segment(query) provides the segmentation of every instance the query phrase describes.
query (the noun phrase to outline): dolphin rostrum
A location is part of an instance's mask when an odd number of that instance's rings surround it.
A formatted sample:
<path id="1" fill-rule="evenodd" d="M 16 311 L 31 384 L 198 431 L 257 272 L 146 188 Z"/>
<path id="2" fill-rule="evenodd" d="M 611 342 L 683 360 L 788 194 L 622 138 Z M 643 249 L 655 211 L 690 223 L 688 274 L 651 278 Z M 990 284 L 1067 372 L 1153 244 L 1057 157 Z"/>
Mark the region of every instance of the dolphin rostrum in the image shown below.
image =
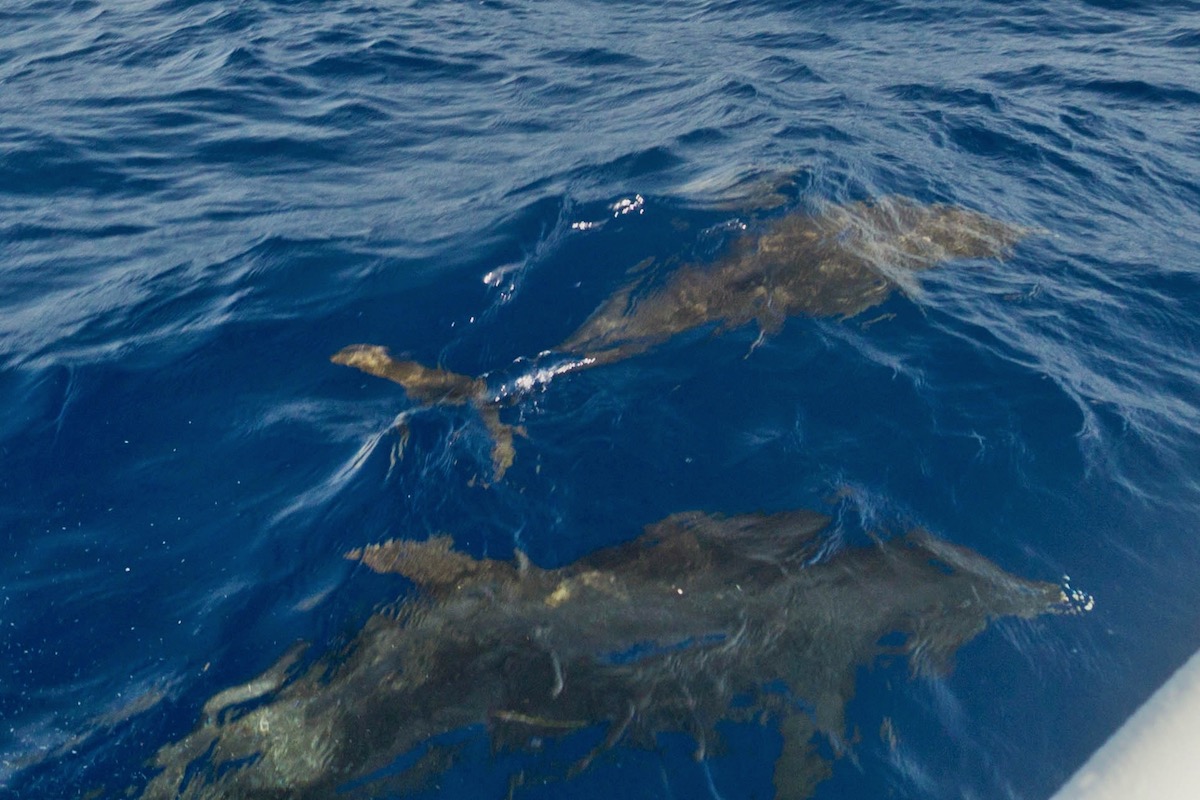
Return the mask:
<path id="1" fill-rule="evenodd" d="M 845 706 L 854 694 L 856 671 L 885 655 L 907 658 L 913 674 L 937 673 L 993 619 L 1075 610 L 1059 585 L 1014 577 L 976 553 L 919 531 L 830 552 L 822 536 L 828 517 L 804 510 L 728 517 L 698 512 L 678 513 L 646 528 L 641 537 L 552 570 L 538 567 L 518 552 L 513 560 L 477 559 L 453 549 L 450 536 L 366 546 L 346 554 L 378 572 L 401 574 L 416 586 L 415 595 L 372 617 L 346 647 L 299 671 L 295 649 L 261 677 L 213 696 L 193 732 L 160 750 L 153 761 L 161 771 L 144 790 L 144 799 L 371 797 L 411 789 L 446 772 L 457 756 L 452 734 L 485 725 L 495 749 L 545 754 L 544 743 L 578 734 L 595 746 L 565 765 L 545 755 L 531 767 L 544 780 L 569 777 L 620 744 L 651 746 L 660 732 L 689 734 L 702 761 L 720 741 L 717 723 L 736 720 L 777 726 L 785 741 L 774 771 L 777 797 L 806 798 L 831 767 L 817 748 L 822 739 L 839 751 L 846 740 Z"/>
<path id="2" fill-rule="evenodd" d="M 609 363 L 640 354 L 682 332 L 711 324 L 721 331 L 756 322 L 763 336 L 777 332 L 787 317 L 799 314 L 850 317 L 884 301 L 895 288 L 912 282 L 912 274 L 952 259 L 1003 257 L 1029 230 L 968 209 L 944 204 L 926 204 L 904 197 L 886 197 L 875 201 L 832 205 L 814 215 L 795 213 L 777 219 L 758 232 L 747 232 L 731 244 L 727 253 L 713 264 L 686 265 L 674 271 L 662 286 L 643 292 L 637 279 L 618 290 L 554 351 L 570 360 L 497 392 L 486 380 L 393 358 L 384 346 L 351 344 L 334 355 L 331 360 L 401 384 L 414 402 L 429 404 L 472 404 L 478 408 L 493 439 L 492 460 L 497 481 L 514 461 L 513 428 L 500 421 L 498 405 L 505 397 L 556 375 Z"/>

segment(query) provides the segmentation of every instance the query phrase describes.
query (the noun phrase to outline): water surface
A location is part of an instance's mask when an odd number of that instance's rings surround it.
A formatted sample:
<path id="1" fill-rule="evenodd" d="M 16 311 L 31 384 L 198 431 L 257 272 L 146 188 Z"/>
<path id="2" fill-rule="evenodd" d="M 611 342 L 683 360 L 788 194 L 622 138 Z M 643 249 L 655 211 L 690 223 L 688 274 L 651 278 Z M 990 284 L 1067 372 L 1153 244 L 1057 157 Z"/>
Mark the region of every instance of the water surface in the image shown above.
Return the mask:
<path id="1" fill-rule="evenodd" d="M 845 733 L 855 744 L 815 796 L 1047 797 L 1157 684 L 1199 647 L 1196 523 L 1200 506 L 1200 11 L 1193 2 L 781 2 L 237 2 L 20 2 L 0 10 L 0 327 L 0 542 L 0 793 L 16 797 L 117 796 L 150 780 L 147 758 L 192 730 L 207 698 L 268 668 L 299 638 L 328 653 L 410 585 L 342 559 L 355 546 L 447 532 L 465 553 L 507 559 L 517 546 L 547 570 L 637 536 L 644 525 L 689 508 L 729 514 L 809 508 L 834 516 L 830 548 L 856 546 L 918 525 L 1023 577 L 1079 586 L 1096 597 L 1092 613 L 1000 622 L 959 651 L 949 674 L 912 680 L 901 661 L 861 670 Z M 490 439 L 469 408 L 416 409 L 399 387 L 329 362 L 341 347 L 363 341 L 468 375 L 522 375 L 537 354 L 563 341 L 637 268 L 662 281 L 681 265 L 716 261 L 738 235 L 790 213 L 894 195 L 963 206 L 1034 230 L 1005 261 L 969 258 L 932 270 L 881 305 L 848 319 L 795 317 L 760 343 L 755 327 L 687 333 L 630 360 L 554 379 L 503 412 L 526 430 L 505 480 L 486 486 Z M 729 749 L 697 764 L 686 735 L 664 736 L 655 750 L 622 744 L 568 784 L 523 787 L 526 796 L 766 797 L 781 737 L 769 724 L 731 729 Z M 441 796 L 504 795 L 510 763 L 491 758 L 484 730 L 464 732 L 468 757 L 441 781 Z M 776 192 L 741 191 L 763 177 Z"/>

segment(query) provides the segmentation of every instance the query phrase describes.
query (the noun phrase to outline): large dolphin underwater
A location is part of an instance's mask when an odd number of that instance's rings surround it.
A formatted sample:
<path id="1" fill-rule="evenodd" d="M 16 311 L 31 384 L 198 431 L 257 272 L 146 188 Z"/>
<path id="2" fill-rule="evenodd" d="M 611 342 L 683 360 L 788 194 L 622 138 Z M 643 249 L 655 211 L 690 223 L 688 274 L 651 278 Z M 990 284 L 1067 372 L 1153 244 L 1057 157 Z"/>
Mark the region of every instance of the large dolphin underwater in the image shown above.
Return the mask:
<path id="1" fill-rule="evenodd" d="M 778 798 L 807 798 L 832 767 L 821 748 L 837 753 L 849 746 L 845 707 L 855 692 L 856 671 L 882 657 L 907 658 L 913 674 L 935 674 L 947 667 L 956 651 L 995 619 L 1077 611 L 1059 585 L 1014 577 L 980 555 L 919 530 L 855 547 L 828 548 L 827 516 L 805 510 L 729 517 L 698 512 L 679 513 L 647 527 L 640 537 L 556 569 L 542 569 L 517 552 L 512 560 L 477 559 L 455 550 L 448 536 L 367 546 L 346 554 L 376 571 L 403 575 L 417 590 L 389 611 L 376 613 L 346 647 L 300 670 L 297 647 L 263 675 L 211 697 L 195 730 L 158 751 L 153 763 L 161 770 L 145 789 L 144 799 L 373 797 L 428 788 L 461 757 L 464 737 L 487 734 L 495 751 L 543 754 L 510 776 L 510 797 L 526 782 L 566 779 L 624 744 L 653 747 L 660 732 L 690 735 L 699 762 L 723 745 L 716 725 L 728 721 L 775 726 L 784 739 L 773 777 Z M 546 747 L 581 736 L 570 762 L 555 763 Z"/>
<path id="2" fill-rule="evenodd" d="M 884 301 L 894 289 L 912 281 L 912 275 L 952 259 L 1001 258 L 1030 230 L 968 209 L 940 203 L 924 204 L 906 197 L 886 197 L 874 201 L 831 205 L 814 214 L 794 212 L 769 222 L 761 231 L 749 231 L 732 243 L 725 255 L 713 263 L 681 266 L 659 287 L 645 290 L 636 279 L 605 300 L 583 325 L 552 351 L 569 359 L 546 371 L 550 376 L 601 365 L 638 355 L 682 332 L 710 324 L 723 331 L 755 322 L 764 336 L 779 331 L 787 317 L 798 315 L 851 317 Z M 495 480 L 501 478 L 514 459 L 514 429 L 500 420 L 499 404 L 532 383 L 528 380 L 497 389 L 484 377 L 476 378 L 393 358 L 383 346 L 360 344 L 344 347 L 331 360 L 401 384 L 413 401 L 425 404 L 474 404 L 493 438 L 492 456 Z"/>

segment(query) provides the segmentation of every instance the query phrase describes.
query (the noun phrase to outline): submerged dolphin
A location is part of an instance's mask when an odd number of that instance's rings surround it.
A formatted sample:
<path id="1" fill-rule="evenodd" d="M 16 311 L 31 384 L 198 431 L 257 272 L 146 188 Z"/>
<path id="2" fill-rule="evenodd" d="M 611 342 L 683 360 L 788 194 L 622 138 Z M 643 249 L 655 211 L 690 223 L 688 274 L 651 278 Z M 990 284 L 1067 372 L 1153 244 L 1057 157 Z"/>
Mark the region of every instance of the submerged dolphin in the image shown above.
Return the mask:
<path id="1" fill-rule="evenodd" d="M 777 219 L 760 232 L 745 234 L 731 245 L 727 254 L 715 263 L 680 267 L 662 286 L 640 295 L 637 281 L 620 289 L 599 307 L 583 325 L 554 350 L 570 359 L 545 372 L 552 376 L 638 355 L 682 332 L 710 324 L 723 331 L 756 322 L 764 336 L 778 331 L 787 317 L 800 314 L 849 317 L 881 302 L 911 274 L 951 259 L 1001 257 L 1029 231 L 964 208 L 942 204 L 925 204 L 899 196 L 874 201 L 831 206 L 814 215 L 795 213 Z M 401 384 L 415 402 L 434 404 L 474 404 L 481 412 L 494 441 L 492 456 L 496 480 L 500 478 L 513 461 L 513 429 L 500 421 L 498 405 L 504 394 L 490 388 L 488 381 L 392 358 L 385 347 L 353 344 L 334 355 L 331 360 Z M 517 391 L 536 382 L 529 378 L 518 382 Z"/>
<path id="2" fill-rule="evenodd" d="M 453 764 L 455 749 L 445 734 L 483 723 L 496 748 L 534 752 L 544 741 L 588 730 L 599 745 L 572 766 L 538 763 L 542 778 L 575 773 L 621 742 L 651 746 L 658 732 L 681 731 L 695 739 L 697 759 L 704 759 L 723 719 L 778 724 L 785 743 L 774 774 L 778 797 L 806 797 L 831 768 L 815 748 L 823 737 L 838 750 L 847 732 L 843 709 L 854 693 L 856 671 L 885 654 L 906 655 L 915 674 L 939 670 L 994 618 L 1073 610 L 1059 585 L 1016 578 L 974 552 L 919 532 L 822 556 L 819 535 L 829 519 L 812 511 L 726 517 L 697 512 L 679 513 L 647 527 L 642 536 L 557 569 L 539 569 L 518 553 L 514 561 L 476 559 L 452 549 L 450 537 L 388 542 L 347 553 L 379 572 L 400 573 L 419 590 L 395 611 L 374 615 L 342 653 L 325 657 L 288 682 L 296 651 L 258 679 L 219 693 L 206 704 L 200 726 L 179 742 L 162 747 L 153 762 L 162 770 L 145 789 L 144 798 L 303 798 L 379 796 L 435 778 Z M 405 754 L 416 762 L 404 773 L 393 765 Z"/>

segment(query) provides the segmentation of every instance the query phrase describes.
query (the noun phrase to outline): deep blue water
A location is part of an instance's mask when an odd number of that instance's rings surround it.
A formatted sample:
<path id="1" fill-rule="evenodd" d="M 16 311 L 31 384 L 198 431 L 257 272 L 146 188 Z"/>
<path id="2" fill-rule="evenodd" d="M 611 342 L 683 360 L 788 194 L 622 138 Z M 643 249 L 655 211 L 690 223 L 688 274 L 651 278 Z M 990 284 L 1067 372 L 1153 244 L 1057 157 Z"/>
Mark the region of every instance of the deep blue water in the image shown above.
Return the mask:
<path id="1" fill-rule="evenodd" d="M 948 676 L 910 680 L 903 664 L 863 669 L 848 717 L 862 738 L 817 797 L 1047 797 L 1200 642 L 1200 4 L 1192 2 L 617 2 L 271 2 L 10 2 L 0 9 L 0 773 L 2 797 L 118 796 L 148 780 L 147 758 L 193 728 L 206 697 L 260 673 L 299 638 L 326 650 L 405 590 L 403 582 L 354 568 L 341 554 L 361 544 L 448 531 L 464 551 L 506 558 L 517 545 L 541 566 L 562 565 L 676 511 L 826 510 L 844 537 L 920 525 L 1025 577 L 1070 582 L 1096 597 L 1091 614 L 999 622 L 961 650 Z M 563 340 L 647 258 L 661 270 L 715 259 L 736 229 L 794 210 L 896 194 L 961 205 L 1037 229 L 1007 260 L 952 262 L 854 319 L 794 318 L 756 348 L 757 330 L 683 336 L 632 360 L 558 378 L 504 413 L 527 428 L 507 477 L 489 488 L 470 480 L 488 465 L 487 433 L 465 408 L 415 410 L 402 459 L 395 417 L 413 406 L 400 388 L 329 362 L 342 346 L 365 341 L 464 373 L 520 375 L 525 360 Z M 588 772 L 527 796 L 763 797 L 780 737 L 766 725 L 731 730 L 729 752 L 696 764 L 685 736 L 664 736 L 657 751 L 622 745 Z M 489 756 L 483 733 L 466 731 L 469 758 L 443 780 L 443 796 L 504 796 L 506 767 Z M 730 186 L 764 175 L 783 186 L 784 207 L 726 204 Z M 876 733 L 887 717 L 900 738 L 894 751 Z"/>

